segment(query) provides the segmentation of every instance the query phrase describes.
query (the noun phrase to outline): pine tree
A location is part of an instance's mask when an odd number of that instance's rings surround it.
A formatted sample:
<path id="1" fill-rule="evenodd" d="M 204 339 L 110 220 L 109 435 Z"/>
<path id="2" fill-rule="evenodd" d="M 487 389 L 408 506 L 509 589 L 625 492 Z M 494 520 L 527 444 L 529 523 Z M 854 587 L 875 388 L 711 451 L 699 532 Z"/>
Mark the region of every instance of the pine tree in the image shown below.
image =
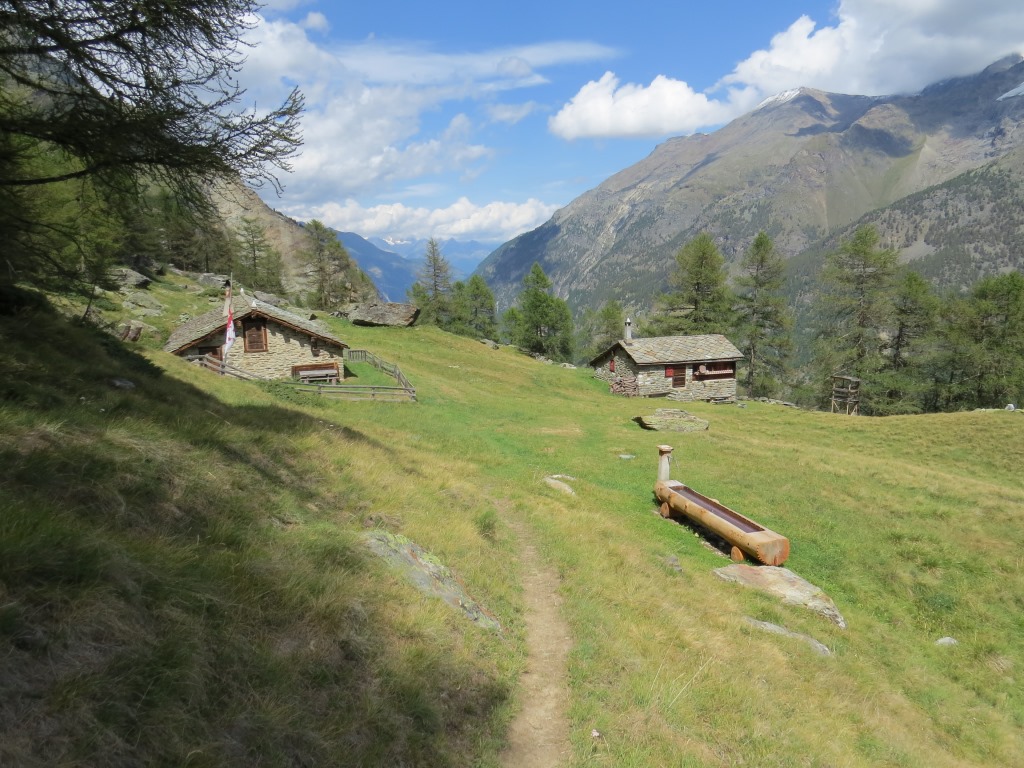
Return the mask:
<path id="1" fill-rule="evenodd" d="M 782 258 L 766 233 L 761 232 L 756 237 L 741 263 L 742 274 L 737 279 L 738 334 L 741 348 L 746 358 L 746 385 L 749 396 L 768 396 L 776 394 L 779 382 L 783 378 L 787 362 L 793 348 L 791 336 L 793 324 L 792 315 L 781 292 L 784 284 Z"/>

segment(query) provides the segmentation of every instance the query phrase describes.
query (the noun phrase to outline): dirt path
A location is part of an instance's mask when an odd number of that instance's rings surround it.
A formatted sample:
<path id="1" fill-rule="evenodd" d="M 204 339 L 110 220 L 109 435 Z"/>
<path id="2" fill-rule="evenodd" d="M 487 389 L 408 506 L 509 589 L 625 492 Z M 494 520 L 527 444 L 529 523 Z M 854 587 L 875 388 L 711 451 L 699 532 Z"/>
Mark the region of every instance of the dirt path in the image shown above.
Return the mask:
<path id="1" fill-rule="evenodd" d="M 526 526 L 512 521 L 511 526 L 520 542 L 523 571 L 524 600 L 526 605 L 527 655 L 526 668 L 520 682 L 522 708 L 510 726 L 509 745 L 501 756 L 502 765 L 508 768 L 552 768 L 566 764 L 570 754 L 566 709 L 568 700 L 567 659 L 570 646 L 570 629 L 561 614 L 562 601 L 558 591 L 559 580 L 556 571 L 542 561 L 532 540 L 532 535 Z"/>

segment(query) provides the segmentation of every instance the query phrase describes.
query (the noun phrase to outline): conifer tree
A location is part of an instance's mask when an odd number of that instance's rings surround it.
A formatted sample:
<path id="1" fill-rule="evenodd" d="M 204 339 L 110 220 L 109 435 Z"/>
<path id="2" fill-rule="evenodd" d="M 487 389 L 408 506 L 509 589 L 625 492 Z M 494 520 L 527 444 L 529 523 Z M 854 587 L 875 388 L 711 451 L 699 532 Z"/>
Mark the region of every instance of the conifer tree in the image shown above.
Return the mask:
<path id="1" fill-rule="evenodd" d="M 452 285 L 450 321 L 446 329 L 458 334 L 478 338 L 492 338 L 496 335 L 495 308 L 495 300 L 493 294 L 481 276 L 473 274 L 466 283 L 458 281 Z"/>
<path id="2" fill-rule="evenodd" d="M 573 322 L 567 303 L 563 300 L 550 294 L 552 284 L 539 264 L 535 263 L 523 281 L 524 288 L 517 298 L 518 309 L 512 308 L 506 314 L 504 321 L 510 332 L 512 342 L 527 352 L 544 355 L 556 360 L 570 361 L 573 349 Z"/>
<path id="3" fill-rule="evenodd" d="M 792 316 L 781 293 L 783 285 L 783 261 L 766 232 L 759 232 L 741 263 L 741 274 L 736 281 L 739 288 L 737 298 L 739 343 L 746 359 L 746 385 L 749 396 L 766 396 L 773 395 L 783 377 L 787 361 L 792 351 Z"/>
<path id="4" fill-rule="evenodd" d="M 733 326 L 732 299 L 726 280 L 726 272 L 723 258 L 710 234 L 702 233 L 684 245 L 676 255 L 676 268 L 669 279 L 675 290 L 659 297 L 653 317 L 643 329 L 646 335 L 688 335 L 731 332 Z"/>
<path id="5" fill-rule="evenodd" d="M 271 291 L 282 291 L 282 263 L 280 255 L 267 239 L 265 227 L 255 218 L 244 217 L 236 233 L 238 252 L 237 269 L 234 276 L 243 284 L 253 289 Z"/>
<path id="6" fill-rule="evenodd" d="M 417 280 L 408 293 L 409 300 L 420 309 L 419 322 L 444 327 L 449 323 L 451 311 L 450 302 L 452 289 L 450 264 L 441 252 L 439 244 L 434 238 L 429 238 L 424 263 L 417 276 Z"/>
<path id="7" fill-rule="evenodd" d="M 885 366 L 884 352 L 893 317 L 893 286 L 896 267 L 896 254 L 893 249 L 878 249 L 879 236 L 874 227 L 865 226 L 856 230 L 850 238 L 841 242 L 837 250 L 828 256 L 821 278 L 822 292 L 818 299 L 819 314 L 823 324 L 818 333 L 816 360 L 822 385 L 827 384 L 831 375 L 838 374 L 850 375 L 861 379 L 862 412 L 872 414 L 872 400 L 879 400 L 883 385 L 877 375 Z"/>

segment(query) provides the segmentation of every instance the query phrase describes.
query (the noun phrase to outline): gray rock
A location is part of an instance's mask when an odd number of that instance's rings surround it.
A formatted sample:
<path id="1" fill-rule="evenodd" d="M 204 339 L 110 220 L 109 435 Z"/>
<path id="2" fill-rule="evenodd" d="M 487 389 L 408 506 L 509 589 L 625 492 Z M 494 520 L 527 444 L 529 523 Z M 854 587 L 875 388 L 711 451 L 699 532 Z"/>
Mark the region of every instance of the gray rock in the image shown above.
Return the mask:
<path id="1" fill-rule="evenodd" d="M 254 291 L 253 295 L 257 300 L 275 307 L 281 307 L 286 304 L 286 301 L 280 297 L 273 294 L 267 293 L 260 291 Z"/>
<path id="2" fill-rule="evenodd" d="M 809 645 L 818 654 L 824 656 L 831 656 L 832 652 L 827 646 L 812 637 L 786 629 L 783 627 L 767 622 L 756 620 L 750 617 L 743 616 L 745 622 L 752 626 L 767 632 L 792 638 L 797 639 Z"/>
<path id="3" fill-rule="evenodd" d="M 480 342 L 489 348 L 493 350 L 497 350 L 501 347 L 499 344 L 491 340 L 487 339 L 480 339 Z"/>
<path id="4" fill-rule="evenodd" d="M 946 636 L 939 639 L 935 641 L 935 645 L 940 646 L 953 646 L 958 644 L 958 641 L 952 637 Z"/>
<path id="5" fill-rule="evenodd" d="M 365 326 L 379 326 L 402 327 L 412 326 L 419 314 L 419 309 L 413 305 L 391 302 L 359 305 L 348 310 L 348 320 L 356 325 Z"/>
<path id="6" fill-rule="evenodd" d="M 111 277 L 118 282 L 122 290 L 129 289 L 145 289 L 150 285 L 151 281 L 149 278 L 142 274 L 126 267 L 114 269 L 111 273 Z"/>
<path id="7" fill-rule="evenodd" d="M 134 291 L 127 294 L 121 304 L 126 308 L 130 310 L 138 308 L 159 311 L 164 310 L 164 305 L 151 294 L 139 291 Z"/>
<path id="8" fill-rule="evenodd" d="M 230 278 L 226 275 L 211 273 L 202 273 L 197 278 L 197 282 L 205 288 L 224 288 Z"/>
<path id="9" fill-rule="evenodd" d="M 559 366 L 566 369 L 569 369 L 574 370 L 578 367 L 570 363 L 563 363 Z"/>
<path id="10" fill-rule="evenodd" d="M 544 482 L 550 487 L 563 493 L 572 496 L 576 495 L 574 490 L 569 485 L 558 478 L 560 476 L 549 476 L 544 478 Z"/>
<path id="11" fill-rule="evenodd" d="M 109 380 L 109 384 L 112 388 L 128 391 L 134 390 L 136 388 L 136 384 L 129 380 L 121 378 L 114 378 Z"/>
<path id="12" fill-rule="evenodd" d="M 844 630 L 847 626 L 845 620 L 832 600 L 822 590 L 786 568 L 769 566 L 754 566 L 746 564 L 734 564 L 716 569 L 713 572 L 720 578 L 762 591 L 781 598 L 784 604 L 807 608 L 825 617 Z"/>
<path id="13" fill-rule="evenodd" d="M 619 458 L 623 460 L 631 460 L 636 458 L 636 456 L 632 454 L 621 454 L 620 453 Z"/>
<path id="14" fill-rule="evenodd" d="M 401 572 L 420 590 L 440 598 L 449 605 L 459 610 L 471 621 L 484 628 L 497 631 L 501 630 L 500 624 L 467 593 L 454 573 L 416 543 L 403 536 L 382 531 L 365 533 L 364 540 L 371 550 Z"/>
<path id="15" fill-rule="evenodd" d="M 709 429 L 709 422 L 694 416 L 683 410 L 678 409 L 658 408 L 653 415 L 634 417 L 633 421 L 637 422 L 643 429 L 662 431 L 689 432 L 704 431 Z"/>

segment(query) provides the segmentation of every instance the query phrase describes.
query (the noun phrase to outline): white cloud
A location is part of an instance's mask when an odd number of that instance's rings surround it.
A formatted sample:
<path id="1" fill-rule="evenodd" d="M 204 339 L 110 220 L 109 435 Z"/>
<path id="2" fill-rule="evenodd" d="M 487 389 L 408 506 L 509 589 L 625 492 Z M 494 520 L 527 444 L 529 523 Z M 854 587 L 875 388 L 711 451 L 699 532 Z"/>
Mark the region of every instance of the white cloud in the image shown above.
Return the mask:
<path id="1" fill-rule="evenodd" d="M 735 114 L 735 105 L 714 100 L 694 91 L 687 83 L 658 75 L 648 87 L 632 84 L 620 85 L 618 77 L 607 71 L 599 80 L 587 83 L 568 104 L 549 120 L 549 128 L 555 134 L 566 139 L 593 137 L 640 137 L 691 132 L 699 127 L 722 122 Z"/>
<path id="2" fill-rule="evenodd" d="M 937 80 L 978 71 L 1005 54 L 1024 51 L 1024 17 L 1018 0 L 977 0 L 969 4 L 959 0 L 841 0 L 833 25 L 820 25 L 807 16 L 801 16 L 785 30 L 775 35 L 766 49 L 755 51 L 706 93 L 697 93 L 681 80 L 659 74 L 649 85 L 621 84 L 613 73 L 586 84 L 549 122 L 549 130 L 564 138 L 673 135 L 719 125 L 745 112 L 773 93 L 803 86 L 844 93 L 875 95 L 916 91 Z"/>
<path id="3" fill-rule="evenodd" d="M 487 111 L 490 118 L 493 122 L 500 123 L 515 124 L 524 119 L 540 107 L 536 102 L 530 101 L 519 104 L 495 104 L 488 106 Z"/>
<path id="4" fill-rule="evenodd" d="M 241 77 L 260 109 L 278 105 L 296 84 L 306 96 L 306 111 L 302 119 L 304 143 L 301 155 L 293 160 L 293 172 L 286 179 L 288 197 L 309 205 L 323 200 L 384 194 L 411 180 L 449 173 L 466 181 L 481 173 L 495 152 L 474 138 L 475 127 L 466 113 L 459 113 L 441 128 L 424 129 L 424 121 L 455 102 L 489 101 L 496 93 L 544 82 L 541 68 L 613 55 L 612 49 L 591 43 L 557 42 L 464 53 L 437 53 L 420 44 L 379 42 L 371 38 L 352 44 L 315 43 L 306 33 L 327 23 L 316 11 L 297 24 L 282 18 L 260 18 L 248 41 L 254 44 Z M 514 113 L 506 110 L 502 122 L 512 125 Z"/>
<path id="5" fill-rule="evenodd" d="M 326 32 L 331 28 L 328 20 L 324 14 L 319 12 L 310 12 L 300 24 L 303 29 L 321 32 Z"/>
<path id="6" fill-rule="evenodd" d="M 363 236 L 389 236 L 401 238 L 414 238 L 427 237 L 490 240 L 506 240 L 540 225 L 549 219 L 558 207 L 531 198 L 524 203 L 493 202 L 480 206 L 463 197 L 448 207 L 436 209 L 409 206 L 399 203 L 375 206 L 366 208 L 351 198 L 340 204 L 332 202 L 301 208 L 284 208 L 287 214 L 299 219 L 317 218 L 329 226 L 342 231 L 354 231 Z"/>

